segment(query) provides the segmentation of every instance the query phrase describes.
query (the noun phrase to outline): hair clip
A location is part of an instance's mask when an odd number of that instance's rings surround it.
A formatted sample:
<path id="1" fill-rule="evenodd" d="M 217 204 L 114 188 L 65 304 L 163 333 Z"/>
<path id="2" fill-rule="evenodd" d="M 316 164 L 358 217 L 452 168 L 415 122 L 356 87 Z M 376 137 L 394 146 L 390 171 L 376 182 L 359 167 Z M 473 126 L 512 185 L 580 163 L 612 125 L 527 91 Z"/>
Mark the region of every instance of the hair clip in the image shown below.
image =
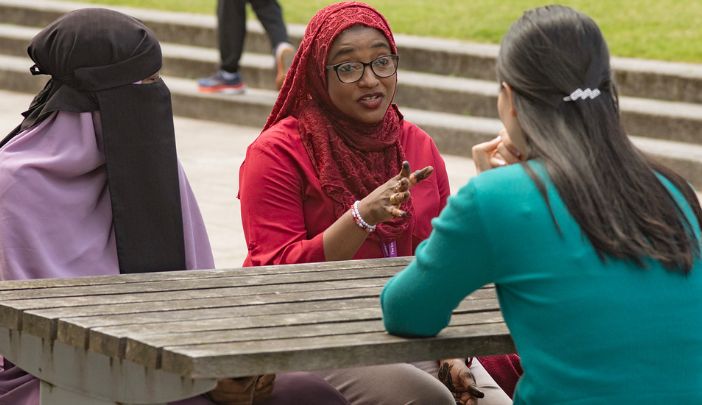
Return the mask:
<path id="1" fill-rule="evenodd" d="M 592 89 L 587 88 L 583 90 L 578 88 L 569 95 L 563 98 L 564 101 L 575 101 L 579 99 L 586 99 L 588 98 L 593 99 L 600 95 L 601 91 L 598 88 Z"/>

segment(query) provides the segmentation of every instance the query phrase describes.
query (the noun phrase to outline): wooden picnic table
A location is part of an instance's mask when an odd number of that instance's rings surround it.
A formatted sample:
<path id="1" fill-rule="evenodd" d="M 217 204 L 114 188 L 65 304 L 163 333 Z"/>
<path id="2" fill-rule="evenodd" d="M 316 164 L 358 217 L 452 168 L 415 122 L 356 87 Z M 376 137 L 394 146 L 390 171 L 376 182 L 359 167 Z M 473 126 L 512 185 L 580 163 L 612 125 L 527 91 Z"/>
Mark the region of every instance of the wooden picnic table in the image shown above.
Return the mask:
<path id="1" fill-rule="evenodd" d="M 70 404 L 163 403 L 193 396 L 213 389 L 218 378 L 246 376 L 297 370 L 311 370 L 513 352 L 514 347 L 500 312 L 494 287 L 487 286 L 467 297 L 455 311 L 450 326 L 433 338 L 411 339 L 388 335 L 383 328 L 379 294 L 385 282 L 412 259 L 407 257 L 264 267 L 133 274 L 65 279 L 45 279 L 0 282 L 0 354 L 41 380 L 42 404 Z"/>

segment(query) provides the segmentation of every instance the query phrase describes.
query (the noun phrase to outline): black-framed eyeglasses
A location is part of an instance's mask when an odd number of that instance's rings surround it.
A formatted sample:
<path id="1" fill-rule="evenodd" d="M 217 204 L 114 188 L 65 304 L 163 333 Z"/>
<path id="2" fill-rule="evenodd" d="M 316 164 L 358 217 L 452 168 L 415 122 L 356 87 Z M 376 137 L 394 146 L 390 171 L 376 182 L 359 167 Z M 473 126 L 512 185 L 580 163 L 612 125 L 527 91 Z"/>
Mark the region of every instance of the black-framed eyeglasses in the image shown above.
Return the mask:
<path id="1" fill-rule="evenodd" d="M 327 70 L 334 69 L 338 78 L 343 83 L 353 83 L 359 81 L 363 76 L 365 72 L 365 68 L 369 66 L 374 74 L 380 78 L 390 77 L 396 73 L 399 62 L 399 55 L 392 54 L 388 55 L 382 55 L 367 63 L 361 62 L 345 62 L 333 65 L 326 65 Z"/>

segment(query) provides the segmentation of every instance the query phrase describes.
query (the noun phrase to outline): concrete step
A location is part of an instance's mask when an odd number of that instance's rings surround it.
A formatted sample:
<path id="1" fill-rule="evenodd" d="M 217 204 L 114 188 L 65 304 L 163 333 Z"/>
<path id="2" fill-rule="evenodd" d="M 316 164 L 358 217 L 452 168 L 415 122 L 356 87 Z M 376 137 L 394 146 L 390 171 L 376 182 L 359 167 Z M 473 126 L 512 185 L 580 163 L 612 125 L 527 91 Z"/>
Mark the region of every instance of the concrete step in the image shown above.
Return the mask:
<path id="1" fill-rule="evenodd" d="M 172 93 L 174 113 L 179 116 L 249 126 L 262 127 L 272 107 L 276 97 L 276 91 L 261 89 L 249 89 L 246 94 L 237 96 L 214 94 L 204 94 L 197 92 L 195 81 L 176 77 L 169 77 L 165 79 Z M 501 126 L 499 120 L 428 111 L 409 108 L 401 108 L 407 119 L 419 125 L 431 135 L 442 153 L 469 157 L 471 148 L 474 144 L 493 138 Z M 694 144 L 633 137 L 635 143 L 648 153 L 658 158 L 687 178 L 698 188 L 702 188 L 702 146 Z M 28 74 L 26 58 L 0 56 L 0 88 L 23 92 L 36 93 L 42 88 L 46 79 Z"/>
<path id="2" fill-rule="evenodd" d="M 16 56 L 27 56 L 27 48 L 31 39 L 39 30 L 39 28 L 30 27 L 0 23 L 0 53 L 2 54 Z"/>
<path id="3" fill-rule="evenodd" d="M 494 80 L 494 64 L 498 49 L 496 45 L 468 43 L 463 41 L 397 35 L 396 39 L 400 50 L 402 67 L 407 70 L 453 76 L 467 77 L 485 80 Z M 624 58 L 613 58 L 612 63 L 621 94 L 634 97 L 694 103 L 702 103 L 702 65 L 641 60 Z M 216 22 L 214 16 L 114 7 L 142 20 L 154 30 L 161 41 L 177 44 L 214 48 L 216 43 Z M 78 8 L 96 6 L 87 4 L 42 0 L 0 0 L 1 23 L 32 26 L 44 26 L 65 12 Z M 250 21 L 247 28 L 249 33 L 246 43 L 246 52 L 267 54 L 271 52 L 269 42 L 261 26 L 255 21 Z M 298 25 L 289 25 L 289 33 L 294 43 L 299 42 L 305 27 Z"/>
<path id="4" fill-rule="evenodd" d="M 400 83 L 395 100 L 400 106 L 423 110 L 481 117 L 497 118 L 496 100 L 497 86 L 493 81 L 480 80 L 400 70 L 398 76 Z M 622 120 L 628 131 L 643 136 L 682 142 L 702 142 L 702 105 L 635 98 L 622 97 L 620 101 Z M 212 74 L 218 62 L 218 54 L 214 49 L 165 43 L 162 46 L 164 58 L 164 75 L 195 79 Z M 275 74 L 272 57 L 268 55 L 245 53 L 241 62 L 243 76 L 248 87 L 273 90 Z M 0 54 L 24 56 L 26 44 L 39 29 L 4 24 L 0 24 Z"/>

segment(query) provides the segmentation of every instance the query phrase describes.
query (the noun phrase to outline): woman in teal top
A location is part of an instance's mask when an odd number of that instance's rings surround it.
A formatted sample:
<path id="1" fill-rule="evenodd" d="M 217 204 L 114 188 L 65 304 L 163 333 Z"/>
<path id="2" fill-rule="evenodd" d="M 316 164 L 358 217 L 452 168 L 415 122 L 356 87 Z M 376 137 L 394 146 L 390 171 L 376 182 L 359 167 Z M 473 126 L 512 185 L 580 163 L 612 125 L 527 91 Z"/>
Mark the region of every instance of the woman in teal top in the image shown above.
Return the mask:
<path id="1" fill-rule="evenodd" d="M 513 398 L 517 404 L 622 404 L 652 402 L 676 404 L 702 404 L 702 262 L 700 258 L 700 228 L 702 209 L 692 188 L 672 171 L 647 159 L 631 144 L 619 122 L 617 93 L 612 80 L 607 46 L 598 27 L 590 18 L 567 7 L 551 6 L 527 11 L 503 39 L 496 69 L 501 86 L 497 105 L 507 133 L 499 139 L 474 147 L 474 158 L 481 173 L 449 199 L 447 207 L 433 223 L 433 234 L 417 248 L 414 263 L 389 281 L 381 297 L 385 326 L 390 333 L 409 336 L 432 336 L 448 325 L 453 308 L 468 294 L 488 283 L 495 283 L 502 311 L 519 353 L 524 371 Z M 487 170 L 512 159 L 507 150 L 515 150 L 522 163 Z"/>

